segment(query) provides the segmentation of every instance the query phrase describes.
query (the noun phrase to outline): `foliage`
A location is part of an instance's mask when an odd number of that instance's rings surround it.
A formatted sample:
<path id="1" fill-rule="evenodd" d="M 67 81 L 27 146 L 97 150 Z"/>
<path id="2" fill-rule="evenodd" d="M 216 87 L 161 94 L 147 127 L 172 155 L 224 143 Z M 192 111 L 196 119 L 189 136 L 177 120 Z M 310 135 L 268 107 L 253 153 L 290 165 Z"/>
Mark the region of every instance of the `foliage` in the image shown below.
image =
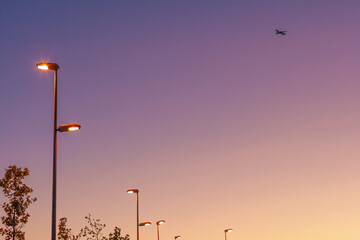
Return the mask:
<path id="1" fill-rule="evenodd" d="M 123 238 L 121 235 L 121 229 L 117 227 L 115 227 L 114 232 L 109 234 L 109 238 L 103 236 L 102 232 L 106 225 L 102 223 L 101 223 L 100 219 L 95 219 L 91 217 L 91 214 L 90 214 L 84 218 L 87 220 L 87 226 L 81 229 L 79 233 L 75 235 L 73 234 L 71 229 L 67 227 L 67 218 L 62 218 L 59 220 L 58 233 L 58 240 L 79 240 L 85 238 L 87 239 L 85 240 L 130 240 L 130 238 L 128 234 L 126 234 Z"/>
<path id="2" fill-rule="evenodd" d="M 124 238 L 123 236 L 122 238 L 121 233 L 121 229 L 117 227 L 115 227 L 114 232 L 109 234 L 109 240 L 130 240 L 129 236 L 127 233 Z"/>
<path id="3" fill-rule="evenodd" d="M 59 222 L 58 231 L 58 240 L 76 240 L 80 239 L 80 238 L 82 234 L 81 232 L 75 236 L 72 232 L 71 228 L 68 228 L 67 225 L 67 218 L 60 218 Z"/>
<path id="4" fill-rule="evenodd" d="M 0 181 L 0 186 L 2 189 L 4 196 L 9 200 L 1 205 L 6 215 L 1 217 L 1 222 L 5 227 L 0 229 L 0 235 L 5 236 L 5 240 L 25 240 L 25 232 L 22 231 L 22 229 L 29 220 L 30 215 L 27 211 L 28 207 L 38 199 L 32 198 L 28 195 L 34 190 L 22 182 L 24 178 L 30 174 L 28 168 L 19 168 L 15 166 L 9 166 L 5 171 L 4 177 Z"/>
<path id="5" fill-rule="evenodd" d="M 103 236 L 101 232 L 106 225 L 101 223 L 100 220 L 101 219 L 95 219 L 91 218 L 91 214 L 90 214 L 84 218 L 87 219 L 88 223 L 88 226 L 85 226 L 81 231 L 82 235 L 86 237 L 87 240 L 106 240 L 108 239 L 104 236 Z"/>

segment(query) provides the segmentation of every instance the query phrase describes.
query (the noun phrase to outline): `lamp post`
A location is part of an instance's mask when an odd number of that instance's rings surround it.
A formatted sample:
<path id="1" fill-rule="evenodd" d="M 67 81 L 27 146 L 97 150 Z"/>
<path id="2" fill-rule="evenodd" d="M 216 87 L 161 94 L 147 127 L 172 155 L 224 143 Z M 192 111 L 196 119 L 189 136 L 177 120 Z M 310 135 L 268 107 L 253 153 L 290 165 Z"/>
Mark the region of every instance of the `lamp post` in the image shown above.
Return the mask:
<path id="1" fill-rule="evenodd" d="M 234 230 L 232 229 L 226 229 L 224 230 L 225 236 L 225 240 L 227 240 L 227 232 L 231 232 Z"/>
<path id="2" fill-rule="evenodd" d="M 182 236 L 178 235 L 174 237 L 175 239 L 176 240 L 178 239 L 176 238 L 182 238 L 180 237 Z"/>
<path id="3" fill-rule="evenodd" d="M 138 226 L 143 227 L 143 226 L 147 226 L 151 225 L 151 222 L 141 222 L 141 224 L 140 222 Z"/>
<path id="4" fill-rule="evenodd" d="M 60 125 L 58 129 L 57 124 L 57 70 L 59 69 L 59 65 L 55 63 L 49 63 L 44 62 L 36 64 L 39 70 L 54 70 L 54 114 L 53 137 L 53 170 L 52 193 L 52 217 L 51 236 L 51 240 L 56 240 L 56 198 L 57 178 L 57 132 L 63 132 L 80 130 L 81 126 L 77 124 L 72 124 Z"/>
<path id="5" fill-rule="evenodd" d="M 127 193 L 131 194 L 136 193 L 136 200 L 137 216 L 137 240 L 139 240 L 139 225 L 140 227 L 139 220 L 139 195 L 138 197 L 139 193 L 139 190 L 137 189 L 130 189 L 126 191 L 128 192 Z M 145 224 L 146 223 L 150 223 L 148 222 L 143 223 Z M 148 224 L 150 225 L 152 223 Z M 142 225 L 145 226 L 147 225 Z"/>
<path id="6" fill-rule="evenodd" d="M 166 223 L 165 222 L 165 220 L 160 220 L 156 222 L 157 226 L 157 236 L 158 240 L 160 240 L 159 231 L 159 225 Z"/>

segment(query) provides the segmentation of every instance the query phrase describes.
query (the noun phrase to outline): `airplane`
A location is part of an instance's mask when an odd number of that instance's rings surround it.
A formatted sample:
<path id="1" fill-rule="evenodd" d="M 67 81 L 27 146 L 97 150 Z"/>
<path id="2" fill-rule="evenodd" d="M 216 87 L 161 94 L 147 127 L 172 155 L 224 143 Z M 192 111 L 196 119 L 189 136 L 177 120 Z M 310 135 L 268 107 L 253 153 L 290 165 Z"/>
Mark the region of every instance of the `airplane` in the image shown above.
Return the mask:
<path id="1" fill-rule="evenodd" d="M 288 31 L 281 31 L 277 29 L 276 30 L 276 34 L 285 35 L 286 35 L 286 32 Z"/>

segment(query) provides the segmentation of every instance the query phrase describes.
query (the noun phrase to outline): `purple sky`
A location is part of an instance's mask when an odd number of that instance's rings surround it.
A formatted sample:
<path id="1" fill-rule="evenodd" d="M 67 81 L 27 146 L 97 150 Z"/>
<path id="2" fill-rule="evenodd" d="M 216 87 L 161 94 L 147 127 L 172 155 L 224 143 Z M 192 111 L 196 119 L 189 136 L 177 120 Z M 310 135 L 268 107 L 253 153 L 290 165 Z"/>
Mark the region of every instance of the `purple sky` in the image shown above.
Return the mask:
<path id="1" fill-rule="evenodd" d="M 62 133 L 58 135 L 58 217 L 68 216 L 70 227 L 77 232 L 85 222 L 84 216 L 90 213 L 107 224 L 106 233 L 118 226 L 136 240 L 135 197 L 125 194 L 128 188 L 140 188 L 141 221 L 167 220 L 161 227 L 161 238 L 169 240 L 180 234 L 184 240 L 222 240 L 225 228 L 235 228 L 227 239 L 268 240 L 351 240 L 360 238 L 359 182 L 360 132 L 360 54 L 360 1 L 249 1 L 180 0 L 128 1 L 4 1 L 0 2 L 0 175 L 11 164 L 30 168 L 31 176 L 27 179 L 39 201 L 30 208 L 31 218 L 26 228 L 27 239 L 50 239 L 53 97 L 53 77 L 51 72 L 39 72 L 34 65 L 42 60 L 60 64 L 58 124 L 79 123 L 83 128 L 77 133 Z M 156 240 L 155 225 L 141 229 L 141 240 Z M 275 28 L 288 30 L 288 36 L 275 35 Z"/>

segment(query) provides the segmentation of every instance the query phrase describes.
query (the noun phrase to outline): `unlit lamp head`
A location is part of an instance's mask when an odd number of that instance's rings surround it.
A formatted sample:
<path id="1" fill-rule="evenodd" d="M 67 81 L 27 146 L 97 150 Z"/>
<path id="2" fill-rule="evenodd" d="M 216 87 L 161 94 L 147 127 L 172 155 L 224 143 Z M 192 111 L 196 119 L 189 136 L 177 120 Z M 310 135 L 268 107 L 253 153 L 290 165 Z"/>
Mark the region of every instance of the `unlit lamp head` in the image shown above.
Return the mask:
<path id="1" fill-rule="evenodd" d="M 151 225 L 151 222 L 143 222 L 139 223 L 139 226 L 147 226 Z"/>
<path id="2" fill-rule="evenodd" d="M 55 63 L 50 63 L 42 62 L 40 63 L 39 63 L 36 65 L 39 70 L 57 70 L 59 69 L 59 65 Z"/>
<path id="3" fill-rule="evenodd" d="M 80 130 L 81 126 L 78 124 L 66 124 L 64 125 L 60 125 L 57 130 L 57 131 L 62 132 L 75 131 Z"/>

